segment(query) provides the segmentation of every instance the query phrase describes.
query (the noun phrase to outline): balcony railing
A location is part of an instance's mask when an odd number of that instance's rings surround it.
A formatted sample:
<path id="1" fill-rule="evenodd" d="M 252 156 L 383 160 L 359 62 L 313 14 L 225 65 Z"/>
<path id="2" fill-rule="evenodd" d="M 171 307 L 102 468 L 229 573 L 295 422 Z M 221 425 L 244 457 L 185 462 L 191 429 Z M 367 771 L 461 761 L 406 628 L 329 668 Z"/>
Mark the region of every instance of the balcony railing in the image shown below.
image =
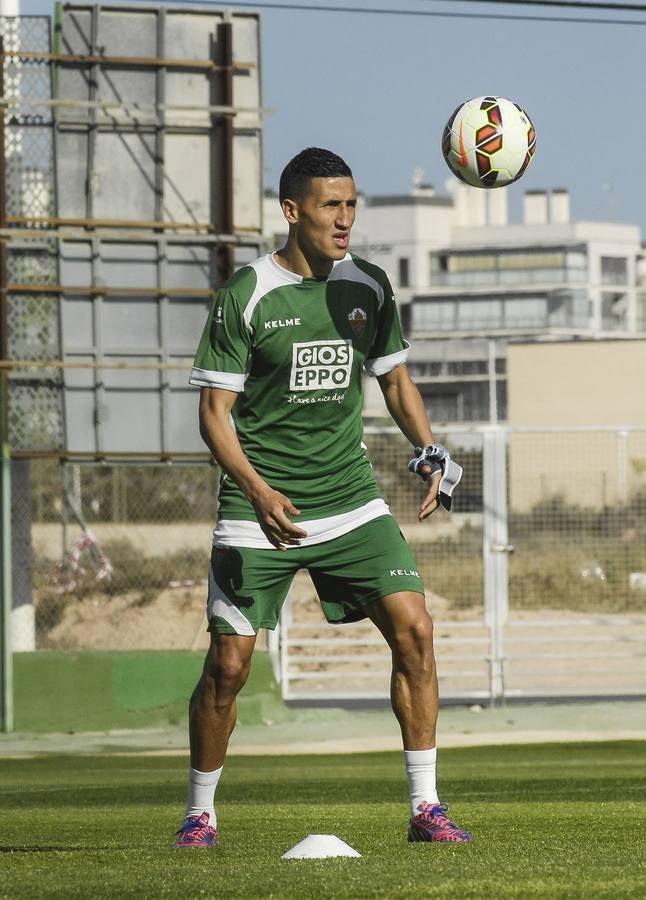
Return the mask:
<path id="1" fill-rule="evenodd" d="M 546 310 L 511 311 L 502 309 L 498 314 L 488 313 L 479 315 L 477 311 L 460 310 L 460 301 L 450 304 L 431 301 L 424 304 L 430 308 L 423 311 L 421 302 L 417 301 L 418 308 L 413 307 L 411 325 L 411 337 L 434 332 L 510 331 L 521 332 L 556 329 L 586 330 L 590 328 L 590 320 L 586 310 L 562 308 L 550 311 Z M 437 309 L 441 305 L 445 309 Z"/>
<path id="2" fill-rule="evenodd" d="M 442 287 L 470 287 L 477 288 L 481 287 L 514 285 L 563 284 L 585 283 L 587 276 L 586 269 L 576 269 L 558 268 L 552 269 L 500 269 L 451 272 L 433 272 L 431 276 L 431 288 Z"/>

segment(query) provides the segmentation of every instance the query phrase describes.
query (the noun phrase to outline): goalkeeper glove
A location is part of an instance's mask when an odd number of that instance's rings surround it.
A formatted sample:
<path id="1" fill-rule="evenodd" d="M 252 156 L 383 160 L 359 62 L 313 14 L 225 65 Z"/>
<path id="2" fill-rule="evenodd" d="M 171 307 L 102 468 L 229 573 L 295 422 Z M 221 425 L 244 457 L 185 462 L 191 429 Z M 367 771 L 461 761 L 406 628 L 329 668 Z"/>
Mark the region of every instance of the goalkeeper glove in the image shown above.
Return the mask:
<path id="1" fill-rule="evenodd" d="M 441 475 L 438 493 L 439 502 L 447 511 L 451 511 L 453 491 L 460 481 L 463 473 L 462 467 L 453 460 L 445 447 L 440 444 L 432 444 L 422 448 L 414 447 L 415 456 L 408 462 L 408 470 L 427 480 L 437 471 L 441 471 Z M 430 473 L 424 474 L 421 469 L 426 466 L 430 466 Z"/>

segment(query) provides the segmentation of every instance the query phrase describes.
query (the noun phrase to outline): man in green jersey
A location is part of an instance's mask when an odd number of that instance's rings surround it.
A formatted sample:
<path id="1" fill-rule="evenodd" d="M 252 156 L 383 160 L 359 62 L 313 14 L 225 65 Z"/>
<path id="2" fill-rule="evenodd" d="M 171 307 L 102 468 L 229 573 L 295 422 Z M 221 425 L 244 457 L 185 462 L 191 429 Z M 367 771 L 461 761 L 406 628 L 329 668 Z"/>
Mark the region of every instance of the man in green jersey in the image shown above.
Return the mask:
<path id="1" fill-rule="evenodd" d="M 358 199 L 351 171 L 341 158 L 326 150 L 309 147 L 291 160 L 281 175 L 279 200 L 290 229 L 285 247 L 240 269 L 217 293 L 198 348 L 190 382 L 200 386 L 200 434 L 223 470 L 210 571 L 207 611 L 211 641 L 200 680 L 191 699 L 189 793 L 186 815 L 176 843 L 177 847 L 211 847 L 217 843 L 214 797 L 236 718 L 236 696 L 247 679 L 258 628 L 274 628 L 295 572 L 302 568 L 309 570 L 328 621 L 338 623 L 370 617 L 393 650 L 392 706 L 401 728 L 411 798 L 410 840 L 464 842 L 472 837 L 449 820 L 436 792 L 435 775 L 438 692 L 433 647 L 433 623 L 425 607 L 424 588 L 413 557 L 377 487 L 362 439 L 362 370 L 377 378 L 390 413 L 411 444 L 425 449 L 434 442 L 425 407 L 405 365 L 407 350 L 390 285 L 384 271 L 348 252 Z M 430 483 L 417 517 L 422 522 L 437 508 L 439 475 L 422 460 L 421 473 Z"/>

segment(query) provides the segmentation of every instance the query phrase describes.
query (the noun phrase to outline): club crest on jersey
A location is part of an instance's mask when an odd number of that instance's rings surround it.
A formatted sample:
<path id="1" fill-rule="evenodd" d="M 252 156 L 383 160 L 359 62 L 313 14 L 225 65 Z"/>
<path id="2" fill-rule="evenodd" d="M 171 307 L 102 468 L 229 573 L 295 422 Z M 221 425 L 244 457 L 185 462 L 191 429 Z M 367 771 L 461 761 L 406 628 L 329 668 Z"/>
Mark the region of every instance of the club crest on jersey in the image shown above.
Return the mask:
<path id="1" fill-rule="evenodd" d="M 348 319 L 353 332 L 356 337 L 361 337 L 365 330 L 367 322 L 367 314 L 362 308 L 354 308 L 348 315 Z"/>
<path id="2" fill-rule="evenodd" d="M 353 348 L 350 340 L 328 340 L 297 343 L 293 344 L 292 366 L 290 380 L 290 391 L 305 391 L 339 389 L 349 387 L 353 357 Z"/>

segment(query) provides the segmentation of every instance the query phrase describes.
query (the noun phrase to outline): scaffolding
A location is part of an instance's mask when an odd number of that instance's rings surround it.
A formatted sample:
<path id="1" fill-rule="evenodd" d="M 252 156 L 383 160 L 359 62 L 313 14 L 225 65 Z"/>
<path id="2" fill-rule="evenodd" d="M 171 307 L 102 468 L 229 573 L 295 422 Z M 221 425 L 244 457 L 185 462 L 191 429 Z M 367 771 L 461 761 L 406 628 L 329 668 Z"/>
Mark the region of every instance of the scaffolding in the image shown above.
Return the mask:
<path id="1" fill-rule="evenodd" d="M 11 17 L 2 21 L 0 81 L 0 290 L 2 338 L 3 432 L 14 453 L 93 454 L 99 459 L 117 453 L 134 453 L 160 459 L 202 451 L 196 429 L 185 427 L 194 414 L 195 395 L 179 372 L 188 369 L 213 291 L 240 265 L 259 254 L 261 232 L 262 116 L 259 62 L 259 21 L 257 15 L 238 11 L 65 4 L 56 8 L 52 42 L 48 17 Z"/>
<path id="2" fill-rule="evenodd" d="M 73 458 L 98 462 L 207 460 L 195 426 L 197 391 L 187 385 L 191 361 L 215 289 L 238 267 L 260 254 L 262 227 L 262 119 L 258 14 L 224 9 L 58 4 L 53 22 L 45 16 L 0 18 L 0 422 L 2 511 L 2 670 L 2 726 L 11 728 L 11 649 L 30 649 L 12 642 L 11 627 L 21 609 L 33 617 L 31 590 L 31 520 L 15 512 L 29 507 L 31 459 L 55 458 L 64 466 Z"/>

